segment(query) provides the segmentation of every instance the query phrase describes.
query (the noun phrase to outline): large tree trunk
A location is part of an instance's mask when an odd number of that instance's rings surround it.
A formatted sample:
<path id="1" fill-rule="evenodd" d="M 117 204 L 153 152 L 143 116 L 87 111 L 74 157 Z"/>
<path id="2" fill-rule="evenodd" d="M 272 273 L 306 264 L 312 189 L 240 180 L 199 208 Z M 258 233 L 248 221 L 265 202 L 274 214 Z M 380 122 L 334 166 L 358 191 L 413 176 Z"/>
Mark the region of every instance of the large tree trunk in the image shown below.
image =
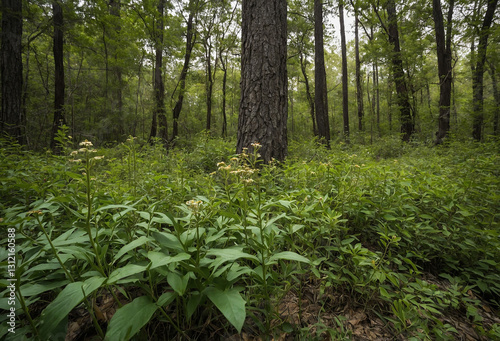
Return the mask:
<path id="1" fill-rule="evenodd" d="M 437 49 L 438 71 L 440 82 L 440 96 L 439 107 L 438 130 L 436 133 L 436 139 L 435 143 L 438 144 L 445 138 L 450 128 L 450 111 L 451 97 L 452 75 L 452 67 L 451 40 L 452 18 L 454 4 L 454 0 L 450 0 L 447 22 L 446 37 L 445 34 L 444 22 L 440 0 L 433 0 L 433 15 L 435 26 Z"/>
<path id="2" fill-rule="evenodd" d="M 64 112 L 65 96 L 65 83 L 63 57 L 63 13 L 61 5 L 58 1 L 53 1 L 53 23 L 54 27 L 53 42 L 53 50 L 55 70 L 55 83 L 54 106 L 54 112 L 52 132 L 51 143 L 50 148 L 56 153 L 60 153 L 61 151 L 55 139 L 56 138 L 59 128 L 66 124 Z"/>
<path id="3" fill-rule="evenodd" d="M 237 153 L 241 153 L 245 147 L 251 152 L 253 143 L 260 143 L 262 146 L 259 152 L 263 161 L 267 163 L 273 158 L 280 161 L 285 159 L 287 152 L 287 108 L 288 104 L 287 87 L 287 0 L 243 0 L 242 9 L 242 48 L 241 71 L 241 95 L 238 125 L 238 132 Z"/>
<path id="4" fill-rule="evenodd" d="M 343 0 L 339 0 L 339 15 L 340 23 L 341 43 L 342 65 L 342 92 L 343 114 L 343 123 L 344 139 L 349 142 L 349 113 L 348 90 L 348 80 L 347 57 L 347 52 L 345 32 L 344 15 L 344 11 Z"/>
<path id="5" fill-rule="evenodd" d="M 391 58 L 393 76 L 396 87 L 397 97 L 397 101 L 400 110 L 401 126 L 402 140 L 408 142 L 413 134 L 415 125 L 414 120 L 410 105 L 408 89 L 406 83 L 401 52 L 398 28 L 396 7 L 394 0 L 388 0 L 386 7 L 388 18 L 388 36 L 389 42 L 393 47 L 393 52 Z"/>
<path id="6" fill-rule="evenodd" d="M 186 49 L 183 67 L 181 73 L 179 81 L 178 86 L 179 87 L 177 100 L 173 110 L 173 129 L 171 141 L 174 141 L 178 134 L 178 119 L 180 115 L 182 109 L 186 84 L 187 73 L 189 69 L 190 62 L 192 50 L 194 46 L 195 42 L 195 34 L 193 25 L 194 17 L 196 9 L 194 7 L 193 1 L 190 1 L 189 6 L 189 14 L 187 22 L 186 37 Z"/>
<path id="7" fill-rule="evenodd" d="M 329 147 L 330 135 L 328 108 L 326 75 L 324 57 L 323 25 L 323 15 L 322 0 L 314 0 L 315 36 L 315 107 L 317 122 L 319 139 Z"/>
<path id="8" fill-rule="evenodd" d="M 357 101 L 358 123 L 358 127 L 359 131 L 363 131 L 363 120 L 364 112 L 363 93 L 361 71 L 361 64 L 359 50 L 359 26 L 358 9 L 355 9 L 355 46 L 356 80 L 356 87 L 357 91 L 356 95 Z"/>
<path id="9" fill-rule="evenodd" d="M 2 98 L 0 124 L 0 134 L 8 134 L 22 144 L 26 142 L 22 131 L 25 119 L 23 118 L 22 101 L 23 76 L 22 55 L 22 1 L 18 0 L 2 0 L 2 20 L 1 43 L 1 59 L 0 63 L 1 75 Z"/>
<path id="10" fill-rule="evenodd" d="M 476 63 L 473 74 L 473 130 L 472 134 L 474 139 L 478 141 L 482 140 L 482 127 L 484 118 L 483 105 L 484 100 L 483 95 L 484 66 L 485 64 L 487 47 L 488 43 L 489 31 L 494 15 L 498 0 L 489 0 L 482 27 L 479 34 L 479 40 L 477 48 L 477 56 Z"/>

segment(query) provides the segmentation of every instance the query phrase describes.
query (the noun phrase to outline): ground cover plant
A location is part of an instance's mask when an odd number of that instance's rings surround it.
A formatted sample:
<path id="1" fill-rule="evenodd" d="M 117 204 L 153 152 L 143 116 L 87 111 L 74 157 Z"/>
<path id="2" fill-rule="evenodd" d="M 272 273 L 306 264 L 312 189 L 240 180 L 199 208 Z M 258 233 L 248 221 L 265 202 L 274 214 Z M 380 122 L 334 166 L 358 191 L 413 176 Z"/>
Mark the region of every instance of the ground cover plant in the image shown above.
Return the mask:
<path id="1" fill-rule="evenodd" d="M 113 149 L 94 146 L 91 141 L 74 142 L 62 132 L 58 138 L 64 149 L 64 156 L 24 151 L 14 143 L 1 140 L 0 193 L 1 245 L 15 244 L 15 265 L 7 248 L 2 247 L 0 257 L 2 273 L 0 307 L 7 312 L 15 301 L 16 333 L 10 333 L 7 313 L 1 315 L 0 338 L 8 340 L 69 340 L 260 339 L 372 339 L 453 340 L 463 338 L 500 339 L 500 218 L 499 201 L 500 163 L 498 142 L 471 143 L 451 141 L 439 147 L 405 144 L 389 138 L 368 146 L 333 143 L 330 151 L 310 141 L 292 141 L 287 161 L 258 164 L 258 143 L 251 152 L 234 155 L 234 141 L 214 139 L 204 134 L 166 153 L 161 144 L 151 146 L 132 137 Z M 15 279 L 16 284 L 12 299 L 9 279 Z"/>

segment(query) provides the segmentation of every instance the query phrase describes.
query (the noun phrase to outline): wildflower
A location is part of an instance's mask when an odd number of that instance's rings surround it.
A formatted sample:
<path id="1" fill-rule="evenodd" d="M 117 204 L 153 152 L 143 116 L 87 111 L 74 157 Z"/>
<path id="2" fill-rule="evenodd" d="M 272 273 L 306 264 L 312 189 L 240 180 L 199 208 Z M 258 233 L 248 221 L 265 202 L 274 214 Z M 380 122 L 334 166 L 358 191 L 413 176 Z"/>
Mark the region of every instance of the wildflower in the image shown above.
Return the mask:
<path id="1" fill-rule="evenodd" d="M 74 150 L 76 151 L 72 151 L 70 154 L 70 156 L 74 156 L 78 154 L 78 151 Z"/>
<path id="2" fill-rule="evenodd" d="M 98 151 L 96 149 L 92 149 L 87 151 L 90 153 L 95 153 Z"/>
<path id="3" fill-rule="evenodd" d="M 208 175 L 212 176 L 216 175 L 216 172 L 212 172 Z"/>
<path id="4" fill-rule="evenodd" d="M 102 156 L 95 156 L 94 159 L 96 160 L 100 160 L 104 158 L 103 154 Z"/>
<path id="5" fill-rule="evenodd" d="M 354 165 L 355 167 L 360 168 L 360 166 L 358 165 Z"/>
<path id="6" fill-rule="evenodd" d="M 32 210 L 28 212 L 28 215 L 36 214 L 41 215 L 44 213 L 40 210 Z"/>
<path id="7" fill-rule="evenodd" d="M 88 149 L 86 148 L 81 148 L 77 151 L 83 153 L 84 153 L 88 151 Z"/>
<path id="8" fill-rule="evenodd" d="M 72 139 L 72 135 L 71 137 L 69 134 L 68 139 Z"/>
<path id="9" fill-rule="evenodd" d="M 254 180 L 252 179 L 243 179 L 242 181 L 246 184 L 250 184 L 254 182 Z"/>
<path id="10" fill-rule="evenodd" d="M 194 213 L 197 213 L 201 207 L 203 203 L 201 200 L 194 200 L 194 199 L 186 202 L 186 204 L 190 210 L 191 209 Z"/>
<path id="11" fill-rule="evenodd" d="M 82 146 L 89 147 L 93 146 L 92 142 L 91 142 L 86 139 L 85 141 L 79 143 L 81 144 L 78 145 Z"/>
<path id="12" fill-rule="evenodd" d="M 73 159 L 68 161 L 72 162 L 79 163 L 83 160 L 79 159 Z"/>
<path id="13" fill-rule="evenodd" d="M 225 166 L 225 162 L 219 162 L 218 164 L 217 162 L 217 167 L 220 168 L 224 166 Z"/>
<path id="14" fill-rule="evenodd" d="M 4 218 L 0 218 L 0 222 L 1 224 L 4 220 Z"/>

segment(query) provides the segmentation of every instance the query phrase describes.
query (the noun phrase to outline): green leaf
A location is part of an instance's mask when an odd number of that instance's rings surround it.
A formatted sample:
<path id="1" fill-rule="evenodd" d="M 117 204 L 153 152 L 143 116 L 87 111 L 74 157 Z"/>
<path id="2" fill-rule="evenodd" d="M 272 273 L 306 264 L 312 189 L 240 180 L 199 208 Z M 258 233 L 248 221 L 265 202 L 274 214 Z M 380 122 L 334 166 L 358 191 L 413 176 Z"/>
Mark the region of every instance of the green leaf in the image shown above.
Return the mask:
<path id="1" fill-rule="evenodd" d="M 390 214 L 384 214 L 384 216 L 383 216 L 385 220 L 389 221 L 393 221 L 397 219 L 397 218 Z"/>
<path id="2" fill-rule="evenodd" d="M 108 279 L 107 284 L 112 284 L 123 278 L 142 272 L 146 271 L 147 267 L 148 266 L 133 264 L 128 264 L 123 267 L 116 269 L 110 274 Z"/>
<path id="3" fill-rule="evenodd" d="M 169 304 L 177 297 L 177 293 L 171 291 L 163 293 L 158 299 L 157 302 L 158 307 L 159 306 L 165 306 Z"/>
<path id="4" fill-rule="evenodd" d="M 258 261 L 258 259 L 256 256 L 243 252 L 241 248 L 230 248 L 226 249 L 211 249 L 207 252 L 206 256 L 208 257 L 215 256 L 216 258 L 211 265 L 215 271 L 218 267 L 225 262 L 233 262 L 238 259 L 243 258 L 250 259 Z"/>
<path id="5" fill-rule="evenodd" d="M 153 236 L 158 243 L 163 247 L 171 250 L 184 251 L 184 249 L 182 245 L 175 235 L 165 232 L 153 232 Z"/>
<path id="6" fill-rule="evenodd" d="M 145 236 L 141 236 L 141 237 L 137 239 L 122 247 L 115 256 L 113 262 L 115 262 L 122 256 L 126 253 L 133 249 L 146 243 L 152 240 L 151 238 Z"/>
<path id="7" fill-rule="evenodd" d="M 105 337 L 105 341 L 111 341 L 118 340 L 116 341 L 128 340 L 138 333 L 142 327 L 148 323 L 158 308 L 158 305 L 153 302 L 148 296 L 142 296 L 136 298 L 130 303 L 118 309 L 111 319 Z"/>
<path id="8" fill-rule="evenodd" d="M 176 273 L 172 272 L 169 272 L 167 276 L 167 281 L 174 291 L 180 295 L 181 296 L 183 295 L 186 289 L 187 285 L 189 281 L 189 273 L 181 277 L 181 276 Z"/>
<path id="9" fill-rule="evenodd" d="M 169 256 L 162 252 L 153 251 L 149 251 L 147 256 L 151 261 L 151 263 L 150 270 L 162 266 L 167 265 L 173 262 L 177 262 L 187 260 L 191 258 L 190 254 L 184 253 L 180 253 L 175 256 Z"/>
<path id="10" fill-rule="evenodd" d="M 44 340 L 49 340 L 52 332 L 57 326 L 61 320 L 65 318 L 84 298 L 94 292 L 105 281 L 105 277 L 92 277 L 83 282 L 76 282 L 68 284 L 59 294 L 44 310 L 41 317 L 41 327 L 39 330 L 40 338 Z"/>
<path id="11" fill-rule="evenodd" d="M 213 287 L 208 287 L 204 292 L 207 296 L 215 305 L 222 313 L 231 324 L 237 329 L 238 333 L 240 333 L 244 323 L 246 316 L 246 312 L 245 308 L 246 302 L 241 296 L 237 288 L 233 288 L 225 290 L 221 290 Z"/>
<path id="12" fill-rule="evenodd" d="M 310 260 L 305 257 L 298 254 L 294 252 L 288 251 L 284 251 L 272 255 L 269 260 L 271 262 L 282 259 L 283 260 L 300 261 L 298 262 L 310 263 Z"/>

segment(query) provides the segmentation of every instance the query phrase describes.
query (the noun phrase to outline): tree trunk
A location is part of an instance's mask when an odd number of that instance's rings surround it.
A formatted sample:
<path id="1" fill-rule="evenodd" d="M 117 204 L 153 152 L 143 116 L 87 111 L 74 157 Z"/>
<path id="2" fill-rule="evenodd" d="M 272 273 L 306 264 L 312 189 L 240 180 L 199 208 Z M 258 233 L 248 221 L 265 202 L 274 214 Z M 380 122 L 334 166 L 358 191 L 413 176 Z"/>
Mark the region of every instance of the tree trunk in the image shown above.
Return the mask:
<path id="1" fill-rule="evenodd" d="M 113 44 L 114 64 L 112 68 L 114 77 L 113 92 L 113 101 L 114 105 L 113 110 L 115 113 L 114 118 L 116 123 L 113 134 L 115 138 L 120 138 L 120 136 L 124 134 L 123 100 L 122 89 L 123 88 L 122 81 L 122 69 L 119 64 L 118 55 L 119 46 L 114 42 Z M 116 18 L 116 22 L 113 26 L 113 30 L 116 35 L 115 41 L 120 42 L 121 28 L 120 20 L 121 0 L 110 0 L 109 5 L 110 6 L 109 10 L 110 14 Z"/>
<path id="2" fill-rule="evenodd" d="M 498 88 L 497 80 L 496 75 L 496 69 L 494 63 L 490 63 L 489 67 L 489 71 L 492 82 L 494 99 L 495 100 L 495 104 L 493 122 L 493 131 L 495 136 L 499 136 L 499 126 L 500 104 L 500 94 Z"/>
<path id="3" fill-rule="evenodd" d="M 340 23 L 341 43 L 342 65 L 342 96 L 343 110 L 344 138 L 348 143 L 349 139 L 349 113 L 348 90 L 348 80 L 347 57 L 347 53 L 345 32 L 344 15 L 344 11 L 343 0 L 339 0 L 339 15 Z"/>
<path id="4" fill-rule="evenodd" d="M 1 96 L 2 102 L 1 106 L 0 129 L 0 133 L 9 135 L 22 144 L 26 143 L 22 132 L 25 121 L 22 108 L 23 69 L 22 60 L 22 1 L 18 0 L 2 0 L 2 19 L 1 42 L 1 58 L 0 65 L 2 91 Z"/>
<path id="5" fill-rule="evenodd" d="M 437 49 L 438 71 L 440 82 L 440 97 L 439 106 L 438 129 L 436 133 L 436 144 L 440 144 L 447 134 L 450 128 L 450 112 L 451 96 L 452 74 L 452 69 L 451 60 L 452 62 L 451 45 L 452 15 L 453 14 L 454 0 L 450 0 L 447 22 L 446 37 L 445 34 L 444 22 L 440 0 L 433 0 L 433 16 L 435 25 Z"/>
<path id="6" fill-rule="evenodd" d="M 358 122 L 358 127 L 359 131 L 363 131 L 363 120 L 364 112 L 363 93 L 361 71 L 361 64 L 359 50 L 359 28 L 358 9 L 355 9 L 355 56 L 356 62 L 355 60 L 356 66 L 356 90 L 357 88 L 356 96 L 357 100 Z"/>
<path id="7" fill-rule="evenodd" d="M 326 74 L 324 58 L 323 26 L 323 15 L 322 0 L 314 0 L 314 9 L 315 27 L 314 31 L 315 39 L 315 107 L 317 122 L 318 134 L 321 141 L 329 147 L 330 135 L 328 108 Z"/>
<path id="8" fill-rule="evenodd" d="M 186 36 L 186 49 L 183 67 L 181 73 L 178 85 L 179 87 L 177 100 L 173 110 L 173 129 L 171 141 L 174 141 L 178 134 L 178 119 L 180 115 L 182 108 L 186 86 L 187 73 L 189 69 L 190 62 L 192 50 L 194 46 L 195 42 L 195 34 L 194 30 L 193 25 L 195 10 L 193 5 L 193 1 L 190 1 L 189 6 L 189 14 L 187 23 Z"/>
<path id="9" fill-rule="evenodd" d="M 158 7 L 157 6 L 159 17 L 156 29 L 156 50 L 155 54 L 156 58 L 155 63 L 156 64 L 155 71 L 155 99 L 156 105 L 155 109 L 158 120 L 158 136 L 166 147 L 168 142 L 168 126 L 165 109 L 164 98 L 165 95 L 163 73 L 163 56 L 164 34 L 164 10 L 165 0 L 159 0 Z"/>
<path id="10" fill-rule="evenodd" d="M 287 108 L 288 104 L 287 85 L 287 0 L 243 0 L 242 9 L 242 47 L 241 70 L 241 96 L 238 123 L 238 132 L 237 153 L 241 153 L 245 147 L 252 153 L 252 143 L 260 143 L 262 147 L 259 152 L 263 161 L 267 163 L 273 158 L 281 161 L 285 159 L 287 152 Z"/>
<path id="11" fill-rule="evenodd" d="M 55 82 L 54 105 L 54 112 L 51 143 L 50 148 L 56 153 L 60 153 L 61 151 L 60 147 L 55 139 L 57 135 L 59 128 L 66 124 L 64 111 L 65 97 L 65 83 L 63 57 L 63 13 L 61 5 L 58 1 L 53 1 L 53 23 L 54 27 L 53 42 L 53 50 L 55 70 Z"/>
<path id="12" fill-rule="evenodd" d="M 300 55 L 301 70 L 304 78 L 304 79 L 306 90 L 306 97 L 308 101 L 309 105 L 310 116 L 311 116 L 313 128 L 313 132 L 314 136 L 317 136 L 318 134 L 315 115 L 315 104 L 314 99 L 311 93 L 309 81 L 306 68 L 305 59 L 303 54 L 301 50 Z"/>
<path id="13" fill-rule="evenodd" d="M 227 137 L 227 120 L 226 105 L 227 83 L 227 60 L 225 60 L 221 52 L 220 54 L 221 70 L 223 71 L 222 88 L 222 115 L 223 119 L 222 128 L 222 137 Z"/>
<path id="14" fill-rule="evenodd" d="M 482 140 L 482 127 L 484 118 L 483 105 L 484 100 L 483 95 L 484 66 L 486 59 L 486 55 L 489 33 L 490 33 L 489 29 L 493 19 L 498 0 L 489 0 L 482 27 L 479 34 L 479 40 L 477 48 L 477 55 L 476 64 L 473 75 L 473 130 L 472 134 L 474 139 L 478 141 Z"/>
<path id="15" fill-rule="evenodd" d="M 412 134 L 413 134 L 415 124 L 410 105 L 408 89 L 406 84 L 400 45 L 398 28 L 396 7 L 394 0 L 388 0 L 386 7 L 388 18 L 388 31 L 387 31 L 389 42 L 393 47 L 393 52 L 391 58 L 393 78 L 396 86 L 397 100 L 400 110 L 401 126 L 402 140 L 405 142 L 409 142 Z"/>

